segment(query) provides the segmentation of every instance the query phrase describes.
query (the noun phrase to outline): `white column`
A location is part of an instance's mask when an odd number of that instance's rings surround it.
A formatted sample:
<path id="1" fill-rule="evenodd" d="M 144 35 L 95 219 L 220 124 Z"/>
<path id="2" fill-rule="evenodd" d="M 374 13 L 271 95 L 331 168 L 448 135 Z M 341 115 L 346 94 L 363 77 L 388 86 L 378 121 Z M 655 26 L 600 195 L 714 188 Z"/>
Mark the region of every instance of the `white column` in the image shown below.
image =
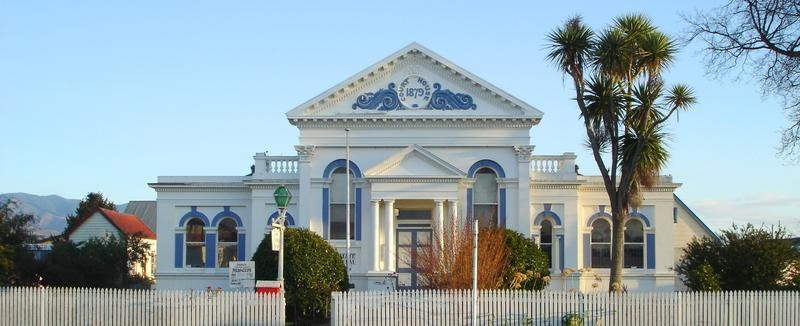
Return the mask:
<path id="1" fill-rule="evenodd" d="M 434 200 L 435 204 L 435 208 L 433 225 L 433 229 L 435 233 L 435 238 L 438 239 L 440 250 L 443 246 L 443 238 L 444 216 L 444 200 Z"/>
<path id="2" fill-rule="evenodd" d="M 458 201 L 454 199 L 452 200 L 448 200 L 449 219 L 450 218 L 451 218 L 454 226 L 459 227 L 460 223 L 458 217 Z"/>
<path id="3" fill-rule="evenodd" d="M 372 210 L 372 239 L 373 243 L 372 252 L 372 271 L 380 271 L 380 230 L 379 226 L 380 214 L 380 200 L 378 199 L 371 200 Z"/>
<path id="4" fill-rule="evenodd" d="M 463 224 L 459 221 L 458 214 L 458 200 L 452 199 L 448 201 L 448 212 L 449 224 L 447 224 L 448 228 L 447 232 L 448 232 L 449 241 L 456 241 L 456 237 L 458 233 L 462 230 Z M 454 250 L 456 246 L 452 246 Z"/>
<path id="5" fill-rule="evenodd" d="M 511 228 L 523 234 L 530 239 L 531 235 L 531 198 L 531 191 L 530 187 L 531 179 L 531 154 L 534 148 L 532 145 L 525 145 L 523 146 L 514 146 L 518 161 L 517 210 L 515 216 L 511 216 L 507 217 L 507 228 Z M 515 220 L 512 224 L 508 221 L 513 219 Z M 514 212 L 510 210 L 508 212 Z"/>
<path id="6" fill-rule="evenodd" d="M 561 265 L 560 258 L 560 240 L 563 236 L 563 234 L 553 234 L 551 245 L 551 256 L 552 254 L 551 267 L 554 275 L 558 275 L 561 273 L 560 266 Z"/>
<path id="7" fill-rule="evenodd" d="M 385 238 L 385 254 L 384 256 L 385 262 L 384 266 L 386 271 L 395 271 L 395 260 L 394 253 L 395 249 L 394 236 L 394 200 L 384 200 L 384 210 L 385 222 L 384 226 Z"/>
<path id="8" fill-rule="evenodd" d="M 311 197 L 311 161 L 315 152 L 315 146 L 311 145 L 307 146 L 301 146 L 297 145 L 295 149 L 298 155 L 299 194 L 293 199 L 297 202 L 309 203 L 312 202 Z M 308 204 L 298 205 L 298 214 L 296 217 L 295 223 L 300 227 L 312 229 L 311 219 L 313 206 Z"/>

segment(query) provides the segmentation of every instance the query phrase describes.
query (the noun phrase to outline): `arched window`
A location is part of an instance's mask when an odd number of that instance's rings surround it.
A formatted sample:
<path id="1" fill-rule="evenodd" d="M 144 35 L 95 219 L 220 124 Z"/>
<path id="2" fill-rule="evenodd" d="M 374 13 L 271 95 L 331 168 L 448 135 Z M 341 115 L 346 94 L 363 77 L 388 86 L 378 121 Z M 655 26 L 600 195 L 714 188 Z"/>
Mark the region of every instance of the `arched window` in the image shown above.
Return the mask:
<path id="1" fill-rule="evenodd" d="M 591 241 L 591 267 L 596 268 L 610 268 L 611 260 L 611 226 L 607 220 L 600 218 L 592 222 Z"/>
<path id="2" fill-rule="evenodd" d="M 346 239 L 346 222 L 346 209 L 349 204 L 350 208 L 350 236 L 351 240 L 355 239 L 355 207 L 354 203 L 355 197 L 355 187 L 353 184 L 353 172 L 351 169 L 350 182 L 350 200 L 348 203 L 347 192 L 347 177 L 345 167 L 339 167 L 331 174 L 330 199 L 330 218 L 329 231 L 330 239 Z"/>
<path id="3" fill-rule="evenodd" d="M 238 232 L 236 228 L 237 226 L 236 222 L 231 218 L 227 218 L 220 221 L 217 231 L 217 261 L 218 267 L 228 267 L 230 261 L 237 261 L 238 243 Z"/>
<path id="4" fill-rule="evenodd" d="M 552 255 L 553 233 L 553 228 L 552 223 L 548 220 L 543 220 L 540 225 L 540 249 L 544 252 L 547 257 L 547 266 L 553 267 L 552 264 Z"/>
<path id="5" fill-rule="evenodd" d="M 644 268 L 644 231 L 642 223 L 637 219 L 630 219 L 625 223 L 624 238 L 624 256 L 623 260 L 624 268 Z"/>
<path id="6" fill-rule="evenodd" d="M 491 168 L 481 168 L 475 175 L 473 210 L 474 217 L 480 219 L 481 225 L 494 227 L 498 225 L 498 192 L 497 175 Z"/>
<path id="7" fill-rule="evenodd" d="M 185 243 L 186 249 L 186 257 L 185 266 L 190 267 L 205 267 L 206 248 L 205 245 L 205 231 L 204 229 L 205 225 L 201 219 L 197 218 L 192 218 L 186 225 L 186 239 Z"/>

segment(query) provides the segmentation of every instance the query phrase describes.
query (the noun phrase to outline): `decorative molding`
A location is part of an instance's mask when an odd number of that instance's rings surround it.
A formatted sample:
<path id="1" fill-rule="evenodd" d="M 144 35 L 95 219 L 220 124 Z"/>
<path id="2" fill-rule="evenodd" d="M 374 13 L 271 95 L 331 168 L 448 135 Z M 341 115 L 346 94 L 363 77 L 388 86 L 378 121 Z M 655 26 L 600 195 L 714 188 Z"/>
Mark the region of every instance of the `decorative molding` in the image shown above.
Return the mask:
<path id="1" fill-rule="evenodd" d="M 475 117 L 440 117 L 402 116 L 387 116 L 376 113 L 376 117 L 362 116 L 318 117 L 289 118 L 290 123 L 298 127 L 336 127 L 381 128 L 392 127 L 396 128 L 411 127 L 437 127 L 442 128 L 446 127 L 459 128 L 485 127 L 488 128 L 494 127 L 509 128 L 529 128 L 539 124 L 541 119 L 537 118 L 533 119 L 518 117 L 503 117 L 497 116 Z"/>
<path id="2" fill-rule="evenodd" d="M 309 163 L 313 157 L 314 156 L 316 147 L 313 145 L 295 145 L 294 147 L 298 155 L 298 161 L 304 163 Z"/>
<path id="3" fill-rule="evenodd" d="M 431 96 L 431 99 L 429 103 L 430 108 L 438 110 L 476 110 L 477 106 L 470 95 L 459 93 L 454 93 L 448 89 L 441 89 L 441 86 L 438 82 L 433 84 L 434 91 Z"/>
<path id="4" fill-rule="evenodd" d="M 368 92 L 358 96 L 355 103 L 351 106 L 353 110 L 360 109 L 384 111 L 395 110 L 403 110 L 407 108 L 401 104 L 397 92 L 395 83 L 390 82 L 385 90 L 383 87 L 376 92 Z"/>
<path id="5" fill-rule="evenodd" d="M 241 185 L 234 186 L 218 185 L 163 185 L 155 183 L 147 184 L 157 192 L 249 192 L 251 188 Z"/>
<path id="6" fill-rule="evenodd" d="M 659 185 L 651 188 L 646 188 L 642 193 L 653 192 L 673 192 L 678 186 L 666 185 Z M 580 185 L 578 188 L 579 191 L 586 192 L 606 192 L 606 188 L 602 185 Z"/>
<path id="7" fill-rule="evenodd" d="M 415 177 L 411 176 L 407 177 L 383 176 L 369 176 L 365 178 L 371 183 L 461 183 L 464 179 L 460 177 Z"/>
<path id="8" fill-rule="evenodd" d="M 524 145 L 520 146 L 514 146 L 513 148 L 517 156 L 518 162 L 523 163 L 527 163 L 531 162 L 531 155 L 535 147 L 536 146 L 530 145 Z"/>
<path id="9" fill-rule="evenodd" d="M 459 184 L 465 187 L 469 188 L 473 187 L 474 184 L 476 180 L 474 179 L 476 178 L 464 178 L 459 181 Z"/>
<path id="10" fill-rule="evenodd" d="M 536 183 L 532 182 L 530 185 L 530 189 L 564 189 L 577 190 L 579 186 L 579 184 L 562 184 L 540 183 Z"/>
<path id="11" fill-rule="evenodd" d="M 496 178 L 498 186 L 505 187 L 512 185 L 518 185 L 519 181 L 518 179 L 514 178 Z"/>

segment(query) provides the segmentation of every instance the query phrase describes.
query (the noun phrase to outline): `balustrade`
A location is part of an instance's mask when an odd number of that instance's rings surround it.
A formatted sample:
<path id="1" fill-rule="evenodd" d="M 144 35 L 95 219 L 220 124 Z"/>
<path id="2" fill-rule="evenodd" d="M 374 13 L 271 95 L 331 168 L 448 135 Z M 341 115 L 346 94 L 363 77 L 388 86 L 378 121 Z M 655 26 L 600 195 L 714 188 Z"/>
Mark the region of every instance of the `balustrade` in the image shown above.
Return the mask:
<path id="1" fill-rule="evenodd" d="M 575 169 L 575 164 L 576 154 L 567 152 L 561 155 L 532 155 L 530 164 L 531 168 L 531 174 L 534 179 L 543 179 L 554 180 L 552 179 L 566 180 L 575 179 L 577 175 Z"/>

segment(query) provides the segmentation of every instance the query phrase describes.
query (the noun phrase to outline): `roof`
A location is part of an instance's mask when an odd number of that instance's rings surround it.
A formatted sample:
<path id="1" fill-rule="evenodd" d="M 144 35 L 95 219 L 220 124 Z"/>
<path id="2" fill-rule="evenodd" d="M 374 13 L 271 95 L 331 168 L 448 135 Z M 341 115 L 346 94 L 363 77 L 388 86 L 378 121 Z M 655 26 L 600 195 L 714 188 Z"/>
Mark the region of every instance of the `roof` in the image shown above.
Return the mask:
<path id="1" fill-rule="evenodd" d="M 142 238 L 156 240 L 156 234 L 144 223 L 136 215 L 122 213 L 100 207 L 96 213 L 98 213 L 105 218 L 121 232 L 127 236 L 131 236 L 139 234 Z M 69 238 L 88 218 L 83 220 L 66 235 Z"/>
<path id="2" fill-rule="evenodd" d="M 287 116 L 292 124 L 300 120 L 319 118 L 320 114 L 319 110 L 323 108 L 362 85 L 371 83 L 382 72 L 394 69 L 399 62 L 407 59 L 412 56 L 422 56 L 428 65 L 438 66 L 442 68 L 476 89 L 480 89 L 491 97 L 497 98 L 500 102 L 505 103 L 516 110 L 517 116 L 513 118 L 518 118 L 533 120 L 535 125 L 543 116 L 542 112 L 529 104 L 515 97 L 428 49 L 417 43 L 413 42 L 375 64 L 365 69 L 286 113 Z M 352 119 L 355 117 L 336 117 L 326 116 L 326 118 Z M 464 119 L 466 117 L 458 116 L 454 118 Z M 398 118 L 413 118 L 410 116 Z M 498 118 L 511 118 L 507 116 Z"/>
<path id="3" fill-rule="evenodd" d="M 696 222 L 710 235 L 715 239 L 719 240 L 719 236 L 715 233 L 691 210 L 677 195 L 673 194 L 676 203 L 689 213 L 689 216 Z"/>
<path id="4" fill-rule="evenodd" d="M 156 218 L 157 208 L 156 201 L 130 201 L 127 206 L 124 212 L 125 214 L 129 214 L 137 216 L 142 222 L 155 232 L 157 232 L 157 227 Z"/>

